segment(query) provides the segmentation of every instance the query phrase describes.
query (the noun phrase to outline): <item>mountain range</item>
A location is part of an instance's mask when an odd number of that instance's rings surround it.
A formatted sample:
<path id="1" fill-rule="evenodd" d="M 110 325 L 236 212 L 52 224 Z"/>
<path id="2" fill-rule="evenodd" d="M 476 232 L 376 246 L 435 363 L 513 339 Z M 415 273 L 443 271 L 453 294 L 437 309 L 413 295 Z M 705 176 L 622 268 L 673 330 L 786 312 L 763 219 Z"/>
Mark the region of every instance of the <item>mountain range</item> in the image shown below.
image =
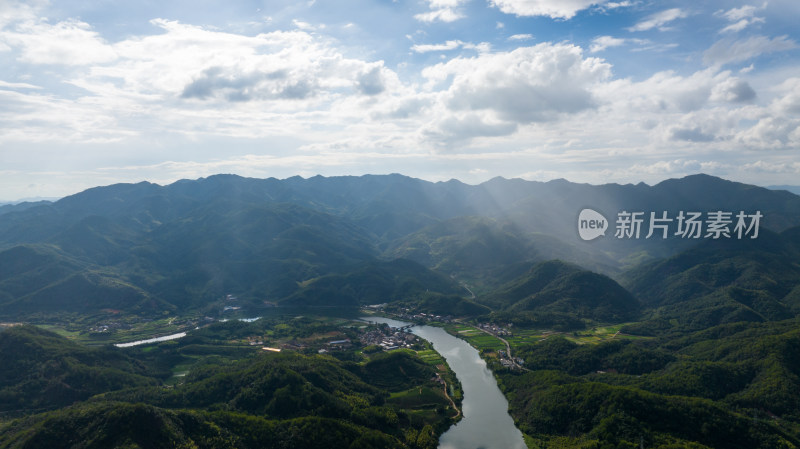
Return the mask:
<path id="1" fill-rule="evenodd" d="M 553 314 L 570 313 L 601 321 L 631 318 L 642 310 L 658 310 L 658 317 L 671 318 L 674 301 L 700 301 L 694 310 L 712 309 L 712 322 L 736 318 L 760 319 L 792 316 L 797 311 L 797 227 L 800 222 L 800 197 L 787 191 L 766 189 L 700 174 L 653 185 L 579 184 L 561 180 L 541 182 L 496 178 L 479 185 L 468 185 L 455 180 L 434 183 L 395 174 L 352 177 L 254 179 L 224 174 L 162 186 L 146 182 L 96 187 L 54 202 L 22 203 L 0 207 L 0 318 L 44 318 L 53 313 L 98 313 L 104 310 L 123 310 L 140 314 L 213 309 L 225 295 L 234 295 L 250 308 L 268 305 L 361 305 L 412 299 L 484 313 L 488 310 Z M 621 211 L 664 212 L 675 218 L 680 211 L 761 213 L 758 239 L 658 238 L 615 238 L 609 229 L 605 237 L 587 243 L 578 237 L 577 216 L 584 207 L 599 211 L 612 223 Z M 726 251 L 739 254 L 738 259 L 722 256 Z M 469 304 L 453 303 L 454 295 Z"/>

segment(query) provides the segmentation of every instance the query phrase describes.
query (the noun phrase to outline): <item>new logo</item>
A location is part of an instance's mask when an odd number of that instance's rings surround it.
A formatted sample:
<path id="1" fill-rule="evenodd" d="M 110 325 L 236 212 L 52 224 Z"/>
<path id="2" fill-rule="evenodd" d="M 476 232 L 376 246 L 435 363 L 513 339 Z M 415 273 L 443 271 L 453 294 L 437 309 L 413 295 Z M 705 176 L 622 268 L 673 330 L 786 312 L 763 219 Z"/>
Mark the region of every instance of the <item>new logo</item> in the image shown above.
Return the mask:
<path id="1" fill-rule="evenodd" d="M 581 211 L 578 218 L 578 231 L 580 238 L 586 241 L 592 240 L 600 236 L 604 236 L 606 231 L 608 228 L 608 220 L 600 213 L 591 209 L 586 208 Z"/>

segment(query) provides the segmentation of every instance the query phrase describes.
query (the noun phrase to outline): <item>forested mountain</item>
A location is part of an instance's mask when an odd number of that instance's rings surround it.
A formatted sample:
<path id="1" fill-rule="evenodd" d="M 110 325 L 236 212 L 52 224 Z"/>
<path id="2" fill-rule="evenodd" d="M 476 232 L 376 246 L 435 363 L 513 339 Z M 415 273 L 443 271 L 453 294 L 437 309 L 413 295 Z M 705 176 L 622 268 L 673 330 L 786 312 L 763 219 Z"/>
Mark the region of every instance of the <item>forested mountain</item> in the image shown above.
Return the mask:
<path id="1" fill-rule="evenodd" d="M 455 181 L 432 183 L 399 175 L 324 178 L 254 179 L 220 175 L 161 186 L 149 183 L 121 184 L 95 188 L 55 201 L 6 206 L 0 215 L 0 265 L 9 267 L 0 271 L 0 315 L 46 314 L 52 311 L 83 312 L 117 308 L 146 313 L 200 308 L 230 293 L 254 304 L 290 302 L 319 305 L 326 294 L 334 304 L 380 303 L 387 294 L 390 300 L 409 276 L 409 264 L 381 265 L 385 261 L 404 257 L 468 285 L 474 293 L 488 294 L 521 265 L 559 259 L 617 278 L 624 269 L 661 256 L 671 257 L 699 243 L 690 239 L 616 239 L 610 236 L 588 243 L 577 239 L 576 213 L 585 206 L 604 212 L 611 222 L 620 210 L 662 211 L 697 210 L 761 211 L 763 231 L 780 232 L 800 221 L 800 197 L 702 175 L 665 181 L 657 185 L 587 185 L 558 180 L 545 183 L 497 178 L 474 187 Z M 415 268 L 416 288 L 450 295 L 459 289 L 457 285 Z M 362 276 L 370 277 L 381 287 L 344 289 Z M 766 236 L 751 243 L 756 246 L 769 240 Z M 729 241 L 734 249 L 745 242 Z M 334 289 L 348 293 L 329 296 Z"/>
<path id="2" fill-rule="evenodd" d="M 663 319 L 675 319 L 693 329 L 700 329 L 719 324 L 741 321 L 767 321 L 787 319 L 796 315 L 800 309 L 800 227 L 795 227 L 778 234 L 764 230 L 757 239 L 736 240 L 708 240 L 691 249 L 664 260 L 650 263 L 626 273 L 625 282 L 632 292 L 649 307 L 656 310 L 653 314 Z"/>
<path id="3" fill-rule="evenodd" d="M 479 297 L 478 301 L 501 311 L 508 311 L 519 314 L 529 311 L 544 313 L 557 313 L 579 318 L 587 318 L 602 322 L 616 322 L 625 321 L 638 316 L 640 304 L 631 294 L 613 280 L 603 275 L 584 270 L 577 266 L 558 261 L 548 261 L 533 266 L 528 272 L 504 285 L 485 297 Z"/>
<path id="4" fill-rule="evenodd" d="M 78 401 L 85 400 L 94 395 L 117 389 L 156 385 L 160 383 L 160 373 L 132 358 L 115 348 L 89 348 L 69 341 L 53 333 L 31 326 L 15 326 L 0 332 L 0 352 L 3 356 L 3 362 L 0 366 L 0 412 L 12 412 L 20 410 L 44 410 L 66 406 Z"/>

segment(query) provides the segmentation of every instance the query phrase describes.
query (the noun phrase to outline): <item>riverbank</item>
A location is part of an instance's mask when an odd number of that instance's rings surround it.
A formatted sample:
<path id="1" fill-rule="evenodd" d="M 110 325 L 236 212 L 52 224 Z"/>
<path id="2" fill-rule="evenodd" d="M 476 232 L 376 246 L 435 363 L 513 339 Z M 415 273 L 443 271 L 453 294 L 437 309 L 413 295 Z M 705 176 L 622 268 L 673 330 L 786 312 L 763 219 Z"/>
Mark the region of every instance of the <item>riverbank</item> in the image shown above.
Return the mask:
<path id="1" fill-rule="evenodd" d="M 410 328 L 412 333 L 430 342 L 435 350 L 443 356 L 461 384 L 463 392 L 461 412 L 463 416 L 461 420 L 442 435 L 439 441 L 439 449 L 447 449 L 484 448 L 489 449 L 522 449 L 527 448 L 521 433 L 508 413 L 508 401 L 499 389 L 494 376 L 476 349 L 467 342 L 452 335 L 440 327 L 418 324 Z M 410 323 L 387 318 L 372 316 L 369 320 L 388 324 L 399 328 Z"/>

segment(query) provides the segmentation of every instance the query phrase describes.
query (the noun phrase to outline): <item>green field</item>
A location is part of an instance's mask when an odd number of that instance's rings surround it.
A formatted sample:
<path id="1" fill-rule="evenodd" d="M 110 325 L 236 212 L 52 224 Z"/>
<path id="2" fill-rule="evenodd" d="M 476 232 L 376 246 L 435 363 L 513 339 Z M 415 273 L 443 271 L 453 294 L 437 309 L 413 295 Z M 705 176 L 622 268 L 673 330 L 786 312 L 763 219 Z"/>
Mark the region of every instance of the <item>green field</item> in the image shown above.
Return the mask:
<path id="1" fill-rule="evenodd" d="M 418 350 L 417 354 L 422 360 L 431 365 L 445 364 L 444 360 L 435 350 L 431 349 L 419 351 Z"/>
<path id="2" fill-rule="evenodd" d="M 402 392 L 392 393 L 386 403 L 398 405 L 400 408 L 408 409 L 435 408 L 437 406 L 448 404 L 446 399 L 443 394 L 441 388 L 435 390 L 426 386 L 421 387 L 416 387 Z"/>
<path id="3" fill-rule="evenodd" d="M 539 329 L 514 329 L 513 335 L 505 338 L 513 348 L 523 345 L 532 344 L 545 339 L 553 335 L 560 335 L 573 342 L 580 344 L 596 344 L 613 339 L 645 339 L 645 337 L 627 335 L 619 333 L 620 329 L 629 323 L 623 323 L 612 325 L 595 327 L 582 331 L 565 333 Z"/>
<path id="4" fill-rule="evenodd" d="M 175 324 L 176 318 L 164 318 L 160 319 L 142 322 L 136 322 L 129 324 L 131 329 L 114 329 L 107 332 L 91 332 L 87 329 L 77 329 L 75 325 L 69 326 L 50 324 L 43 324 L 38 326 L 59 334 L 71 340 L 89 345 L 97 345 L 123 343 L 177 333 L 186 330 L 186 325 L 182 326 Z"/>
<path id="5" fill-rule="evenodd" d="M 505 344 L 497 338 L 482 331 L 472 326 L 459 324 L 444 327 L 446 330 L 453 335 L 463 339 L 478 350 L 499 350 L 505 348 Z"/>
<path id="6" fill-rule="evenodd" d="M 550 335 L 551 333 L 545 331 L 533 329 L 514 329 L 512 336 L 504 337 L 508 341 L 512 348 L 522 344 L 529 344 L 538 342 Z"/>

